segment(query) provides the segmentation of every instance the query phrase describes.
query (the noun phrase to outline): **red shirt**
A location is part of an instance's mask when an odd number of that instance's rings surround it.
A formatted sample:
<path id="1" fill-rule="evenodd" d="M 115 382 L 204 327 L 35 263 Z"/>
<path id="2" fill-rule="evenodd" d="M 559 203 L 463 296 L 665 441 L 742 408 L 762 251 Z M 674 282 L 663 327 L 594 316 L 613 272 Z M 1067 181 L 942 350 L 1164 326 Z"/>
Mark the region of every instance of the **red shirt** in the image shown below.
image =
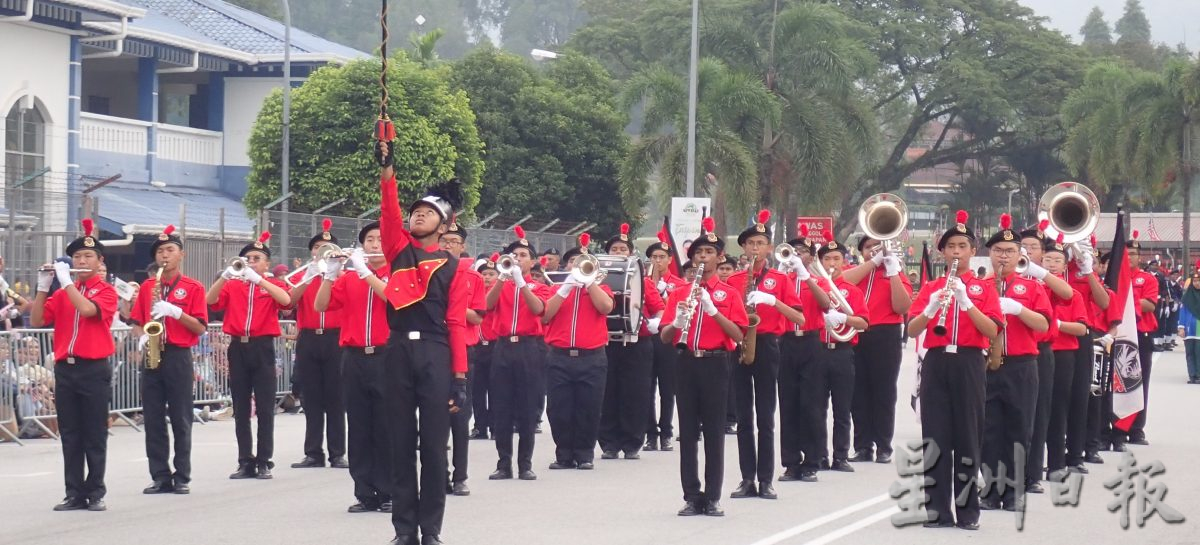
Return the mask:
<path id="1" fill-rule="evenodd" d="M 93 317 L 82 317 L 71 301 L 65 290 L 61 289 L 47 299 L 43 312 L 43 321 L 46 326 L 52 326 L 54 331 L 53 343 L 55 361 L 61 361 L 69 357 L 76 357 L 86 359 L 104 359 L 109 357 L 115 352 L 115 345 L 111 329 L 113 318 L 117 311 L 118 297 L 115 289 L 98 275 L 82 282 L 76 281 L 75 286 L 87 299 L 95 304 L 98 311 Z"/>
<path id="2" fill-rule="evenodd" d="M 582 287 L 575 287 L 568 293 L 554 317 L 545 326 L 545 342 L 551 346 L 562 348 L 592 349 L 604 346 L 608 341 L 607 315 L 599 312 L 592 303 L 590 296 Z M 611 298 L 614 295 L 608 285 L 601 285 L 601 290 Z"/>
<path id="3" fill-rule="evenodd" d="M 1086 323 L 1090 329 L 1107 331 L 1110 325 L 1105 310 L 1099 308 L 1093 297 L 1087 275 L 1080 273 L 1074 259 L 1068 263 L 1068 272 L 1067 277 L 1069 285 L 1078 292 L 1087 311 L 1087 318 Z M 1094 272 L 1089 276 L 1098 276 Z M 1102 279 L 1097 278 L 1103 284 Z"/>
<path id="4" fill-rule="evenodd" d="M 1158 326 L 1155 310 L 1143 312 L 1140 307 L 1142 300 L 1147 300 L 1157 305 L 1159 298 L 1159 287 L 1157 279 L 1153 274 L 1142 270 L 1137 270 L 1132 276 L 1132 289 L 1137 320 L 1137 329 L 1139 333 L 1148 333 L 1156 331 Z"/>
<path id="5" fill-rule="evenodd" d="M 838 288 L 843 297 L 851 308 L 847 309 L 838 307 L 838 311 L 844 313 L 848 316 L 855 316 L 864 317 L 864 311 L 867 307 L 863 293 L 857 286 L 846 281 L 840 274 L 834 281 L 834 285 Z M 839 342 L 830 337 L 828 329 L 823 328 L 821 332 L 821 343 Z M 857 333 L 848 341 L 852 345 L 856 345 L 858 340 Z M 868 326 L 873 322 L 868 321 Z"/>
<path id="6" fill-rule="evenodd" d="M 296 311 L 296 320 L 298 328 L 303 330 L 326 329 L 337 329 L 342 327 L 342 318 L 340 313 L 334 310 L 332 304 L 327 308 L 331 309 L 321 313 L 315 310 L 315 299 L 319 284 L 323 280 L 319 276 L 310 281 L 310 282 L 298 301 L 293 298 L 293 306 Z M 290 277 L 293 282 L 298 282 L 305 273 L 305 269 L 301 268 Z"/>
<path id="7" fill-rule="evenodd" d="M 390 332 L 386 314 L 387 302 L 372 290 L 366 280 L 359 278 L 356 272 L 351 271 L 340 276 L 333 284 L 327 310 L 341 317 L 341 326 L 339 334 L 339 345 L 345 347 L 364 348 L 370 346 L 383 346 L 387 344 Z M 374 271 L 375 276 L 387 283 L 390 268 L 386 264 Z M 315 292 L 315 286 L 310 286 L 308 290 Z"/>
<path id="8" fill-rule="evenodd" d="M 172 279 L 163 278 L 159 287 L 161 300 L 175 305 L 181 308 L 184 314 L 194 317 L 202 323 L 208 323 L 208 310 L 206 302 L 206 287 L 199 282 L 182 274 L 178 274 Z M 164 327 L 163 340 L 166 344 L 183 347 L 194 347 L 199 341 L 199 336 L 192 332 L 178 320 L 168 317 L 161 318 Z M 131 312 L 131 319 L 140 324 L 145 324 L 152 320 L 153 292 L 150 285 L 155 281 L 152 277 L 143 282 Z"/>
<path id="9" fill-rule="evenodd" d="M 733 350 L 736 344 L 721 328 L 716 319 L 705 314 L 701 307 L 699 300 L 689 327 L 687 345 L 689 350 Z M 748 317 L 740 294 L 730 284 L 723 282 L 714 274 L 708 281 L 702 283 L 703 288 L 709 293 L 718 312 L 743 329 L 748 326 Z M 687 300 L 690 290 L 686 288 L 673 290 L 668 299 L 661 323 L 669 324 L 674 321 L 678 304 Z"/>
<path id="10" fill-rule="evenodd" d="M 1083 298 L 1077 290 L 1071 298 L 1065 300 L 1051 293 L 1051 301 L 1054 308 L 1056 319 L 1066 323 L 1087 323 L 1087 313 L 1083 302 Z M 1063 333 L 1055 326 L 1056 334 L 1052 343 L 1052 350 L 1061 351 L 1076 350 L 1079 345 L 1078 337 Z"/>
<path id="11" fill-rule="evenodd" d="M 497 317 L 498 313 L 494 310 L 487 312 L 484 317 L 482 323 L 476 326 L 476 335 L 478 339 L 476 343 L 484 341 L 492 342 L 498 339 L 498 335 L 496 328 Z"/>
<path id="12" fill-rule="evenodd" d="M 756 287 L 758 291 L 773 295 L 787 306 L 795 308 L 802 308 L 802 304 L 794 289 L 790 280 L 785 274 L 770 268 L 760 272 L 761 277 Z M 787 318 L 773 305 L 758 304 L 754 307 L 761 320 L 756 330 L 760 334 L 781 335 L 788 330 L 789 326 L 792 322 Z M 741 294 L 746 294 L 747 271 L 738 271 L 726 281 L 731 285 Z"/>
<path id="13" fill-rule="evenodd" d="M 467 297 L 467 309 L 475 311 L 486 316 L 486 291 L 482 275 L 473 269 L 470 259 L 459 259 L 459 274 L 463 276 L 463 285 L 468 292 Z M 466 330 L 465 339 L 466 346 L 473 346 L 479 343 L 481 339 L 478 333 L 479 325 L 472 325 L 464 319 L 464 326 Z"/>
<path id="14" fill-rule="evenodd" d="M 496 318 L 494 324 L 496 337 L 523 336 L 542 336 L 544 332 L 540 317 L 534 314 L 523 301 L 517 304 L 519 290 L 514 282 L 508 280 L 503 282 L 500 288 L 500 297 L 494 308 L 489 310 L 489 314 L 495 314 Z M 532 290 L 533 294 L 544 302 L 554 295 L 555 290 L 545 285 L 533 282 L 530 275 L 525 275 L 527 286 Z"/>
<path id="15" fill-rule="evenodd" d="M 1104 327 L 1097 328 L 1102 332 L 1107 333 L 1114 323 L 1118 322 L 1121 318 L 1116 315 L 1118 306 L 1115 301 L 1116 295 L 1114 291 L 1106 287 L 1103 289 L 1109 294 L 1110 304 L 1108 309 L 1101 309 L 1099 306 L 1094 304 L 1088 307 L 1089 315 L 1092 323 L 1100 324 Z"/>
<path id="16" fill-rule="evenodd" d="M 904 322 L 904 316 L 894 311 L 892 303 L 890 278 L 886 276 L 886 269 L 882 267 L 876 267 L 865 278 L 856 285 L 863 295 L 866 305 L 866 312 L 859 314 L 868 319 L 870 325 L 884 325 L 899 324 Z M 896 275 L 901 281 L 910 300 L 912 293 L 912 286 L 906 275 L 901 272 Z"/>
<path id="17" fill-rule="evenodd" d="M 639 337 L 644 336 L 649 337 L 653 335 L 648 329 L 646 324 L 647 320 L 665 309 L 665 303 L 664 299 L 659 293 L 654 282 L 648 277 L 644 278 L 642 317 L 642 322 L 639 329 Z"/>
<path id="18" fill-rule="evenodd" d="M 940 336 L 933 331 L 938 321 L 937 315 L 927 323 L 923 346 L 927 349 L 950 346 L 969 347 L 983 349 L 990 345 L 990 339 L 977 331 L 966 310 L 961 310 L 952 296 L 945 322 L 946 335 Z M 999 296 L 992 281 L 979 279 L 969 271 L 958 277 L 964 284 L 971 302 L 985 315 L 1003 328 L 1004 320 L 999 304 Z M 946 284 L 946 276 L 925 282 L 910 310 L 910 318 L 921 314 L 933 296 L 939 292 Z"/>
<path id="19" fill-rule="evenodd" d="M 1043 286 L 1035 280 L 1011 273 L 1001 282 L 1005 287 L 1004 296 L 1015 300 L 1030 310 L 1043 315 L 1049 320 L 1054 319 L 1049 299 Z M 1016 316 L 1004 315 L 1006 322 L 1003 332 L 1004 338 L 1004 356 L 1017 356 L 1038 355 L 1038 345 L 1045 334 L 1033 330 Z"/>
<path id="20" fill-rule="evenodd" d="M 653 287 L 665 301 L 670 292 L 676 288 L 682 286 L 691 286 L 684 279 L 672 273 L 668 270 L 662 274 L 659 280 L 664 281 L 667 285 L 666 290 L 658 291 L 658 282 L 653 280 L 652 275 L 647 275 L 646 280 L 648 281 L 647 286 Z"/>
<path id="21" fill-rule="evenodd" d="M 223 332 L 234 337 L 251 336 L 249 337 L 265 336 L 276 337 L 280 335 L 279 312 L 287 307 L 279 304 L 266 290 L 249 282 L 238 280 L 228 280 L 219 293 L 217 302 L 211 306 L 213 310 L 225 312 L 222 328 Z M 279 278 L 264 278 L 263 282 L 269 282 L 287 291 L 287 286 Z"/>
<path id="22" fill-rule="evenodd" d="M 824 309 L 820 306 L 807 281 L 799 281 L 794 272 L 787 275 L 800 302 L 805 319 L 805 324 L 801 326 L 794 323 L 790 323 L 788 331 L 796 331 L 813 332 L 824 329 Z M 828 293 L 829 287 L 827 282 L 822 278 L 816 278 L 818 285 Z"/>

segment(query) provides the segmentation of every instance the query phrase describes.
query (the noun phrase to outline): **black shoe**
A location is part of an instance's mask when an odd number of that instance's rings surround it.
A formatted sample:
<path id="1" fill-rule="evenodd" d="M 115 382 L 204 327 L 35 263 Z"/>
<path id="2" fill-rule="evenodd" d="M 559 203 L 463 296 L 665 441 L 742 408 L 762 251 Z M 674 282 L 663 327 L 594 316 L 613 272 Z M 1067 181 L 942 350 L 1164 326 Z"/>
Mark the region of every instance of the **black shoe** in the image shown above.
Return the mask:
<path id="1" fill-rule="evenodd" d="M 106 511 L 107 507 L 103 499 L 98 498 L 88 500 L 87 505 L 87 511 L 99 512 Z"/>
<path id="2" fill-rule="evenodd" d="M 639 452 L 635 450 L 636 451 L 626 451 L 624 454 L 624 459 L 631 460 L 636 460 L 641 458 Z"/>
<path id="3" fill-rule="evenodd" d="M 758 497 L 765 499 L 769 499 L 773 500 L 778 498 L 777 494 L 771 483 L 760 483 L 758 493 Z"/>
<path id="4" fill-rule="evenodd" d="M 522 480 L 531 481 L 538 479 L 536 475 L 532 470 L 527 469 L 519 471 L 518 479 Z"/>
<path id="5" fill-rule="evenodd" d="M 187 483 L 176 483 L 174 486 L 174 494 L 185 495 L 190 494 L 190 485 Z"/>
<path id="6" fill-rule="evenodd" d="M 956 526 L 954 522 L 948 521 L 928 521 L 923 524 L 923 528 L 951 528 Z"/>
<path id="7" fill-rule="evenodd" d="M 958 522 L 955 526 L 960 529 L 971 531 L 975 531 L 979 530 L 979 524 L 976 520 L 976 522 Z"/>
<path id="8" fill-rule="evenodd" d="M 672 438 L 669 436 L 665 436 L 660 439 L 660 446 L 659 450 L 664 451 L 673 451 L 674 447 L 672 443 Z"/>
<path id="9" fill-rule="evenodd" d="M 854 468 L 845 460 L 834 460 L 833 464 L 829 468 L 835 471 L 848 472 L 855 472 Z"/>
<path id="10" fill-rule="evenodd" d="M 1099 456 L 1097 452 L 1088 452 L 1082 461 L 1093 464 L 1102 464 L 1104 463 L 1103 459 Z"/>
<path id="11" fill-rule="evenodd" d="M 1187 382 L 1189 384 L 1196 384 L 1200 383 L 1200 379 L 1193 378 L 1189 378 Z"/>
<path id="12" fill-rule="evenodd" d="M 473 440 L 484 439 L 488 439 L 488 432 L 485 430 L 473 429 L 469 435 L 469 439 L 475 439 Z"/>
<path id="13" fill-rule="evenodd" d="M 893 454 L 890 452 L 878 452 L 876 456 L 875 462 L 881 464 L 890 464 L 893 459 Z"/>
<path id="14" fill-rule="evenodd" d="M 389 545 L 419 545 L 419 541 L 416 535 L 408 535 L 406 536 L 398 536 L 394 537 L 392 541 L 389 542 Z"/>
<path id="15" fill-rule="evenodd" d="M 696 502 L 686 502 L 684 507 L 677 512 L 677 516 L 696 516 L 704 514 L 704 506 Z"/>
<path id="16" fill-rule="evenodd" d="M 643 446 L 643 450 L 650 451 L 656 451 L 658 448 L 658 441 L 656 437 L 650 435 L 646 440 Z"/>
<path id="17" fill-rule="evenodd" d="M 360 501 L 348 507 L 347 512 L 350 513 L 356 513 L 375 512 L 381 507 L 377 504 Z"/>
<path id="18" fill-rule="evenodd" d="M 1144 446 L 1148 446 L 1149 442 L 1143 437 L 1131 437 L 1127 443 L 1137 445 Z"/>
<path id="19" fill-rule="evenodd" d="M 1014 500 L 1012 501 L 1007 501 L 1003 502 L 1003 510 L 1009 512 L 1016 512 L 1016 501 Z"/>
<path id="20" fill-rule="evenodd" d="M 1088 474 L 1089 470 L 1082 463 L 1075 466 L 1072 466 L 1068 468 L 1070 472 L 1075 473 L 1084 474 Z"/>
<path id="21" fill-rule="evenodd" d="M 704 508 L 704 515 L 712 517 L 723 517 L 725 514 L 719 503 L 715 501 L 707 504 Z"/>
<path id="22" fill-rule="evenodd" d="M 618 458 L 618 452 L 614 450 L 612 451 L 603 451 L 601 457 L 602 459 L 609 460 Z"/>
<path id="23" fill-rule="evenodd" d="M 1069 471 L 1067 468 L 1063 468 L 1049 472 L 1046 480 L 1050 482 L 1061 483 L 1065 482 L 1069 476 Z"/>
<path id="24" fill-rule="evenodd" d="M 1027 494 L 1044 494 L 1044 489 L 1039 482 L 1032 482 L 1027 484 L 1025 490 Z"/>
<path id="25" fill-rule="evenodd" d="M 174 491 L 174 487 L 170 481 L 156 481 L 143 490 L 143 494 L 162 494 L 171 493 Z"/>
<path id="26" fill-rule="evenodd" d="M 543 433 L 542 430 L 541 424 L 540 422 L 536 424 L 534 432 L 535 434 L 539 434 Z"/>
<path id="27" fill-rule="evenodd" d="M 818 482 L 818 477 L 815 471 L 807 470 L 809 471 L 803 471 L 800 473 L 799 480 L 803 482 Z"/>
<path id="28" fill-rule="evenodd" d="M 350 467 L 346 458 L 342 456 L 338 456 L 330 459 L 330 467 L 333 468 L 346 469 Z"/>
<path id="29" fill-rule="evenodd" d="M 268 463 L 263 463 L 259 465 L 257 473 L 256 478 L 262 480 L 268 480 L 273 478 L 272 473 L 272 469 Z"/>
<path id="30" fill-rule="evenodd" d="M 1001 509 L 1001 501 L 996 498 L 980 498 L 979 502 L 979 506 L 980 510 L 988 511 L 993 510 L 997 510 Z"/>
<path id="31" fill-rule="evenodd" d="M 507 480 L 513 478 L 513 474 L 511 469 L 496 469 L 493 473 L 489 475 L 489 480 Z"/>
<path id="32" fill-rule="evenodd" d="M 736 435 L 737 429 L 736 424 L 727 424 L 725 427 L 725 434 L 730 435 Z"/>
<path id="33" fill-rule="evenodd" d="M 53 508 L 54 511 L 64 511 L 81 510 L 89 508 L 86 500 L 82 498 L 67 497 Z"/>
<path id="34" fill-rule="evenodd" d="M 453 487 L 452 482 L 448 481 L 446 483 L 445 489 L 445 493 L 448 495 L 452 494 L 453 490 Z"/>
<path id="35" fill-rule="evenodd" d="M 455 496 L 470 496 L 470 491 L 465 482 L 461 481 L 457 481 L 453 483 L 452 488 L 451 494 Z"/>
<path id="36" fill-rule="evenodd" d="M 586 461 L 584 462 L 579 462 L 576 469 L 583 470 L 594 470 L 594 463 L 590 461 Z"/>
<path id="37" fill-rule="evenodd" d="M 229 476 L 230 479 L 251 479 L 256 477 L 257 471 L 255 465 L 247 463 L 245 464 L 240 464 L 237 471 Z"/>
<path id="38" fill-rule="evenodd" d="M 873 458 L 872 452 L 868 449 L 863 449 L 855 452 L 853 456 L 848 460 L 851 462 L 871 462 Z"/>
<path id="39" fill-rule="evenodd" d="M 421 536 L 421 545 L 443 545 L 443 543 L 437 535 L 432 535 L 426 534 Z"/>
<path id="40" fill-rule="evenodd" d="M 820 462 L 818 466 L 820 470 L 828 470 L 831 468 L 829 460 L 827 457 L 823 457 Z"/>
<path id="41" fill-rule="evenodd" d="M 792 467 L 788 467 L 781 475 L 778 480 L 782 482 L 786 482 L 795 481 L 799 480 L 799 471 Z"/>
<path id="42" fill-rule="evenodd" d="M 562 462 L 556 461 L 549 464 L 549 469 L 554 470 L 571 469 L 575 469 L 576 465 L 574 461 Z"/>
<path id="43" fill-rule="evenodd" d="M 730 497 L 734 499 L 757 497 L 758 493 L 753 480 L 743 480 L 735 490 L 731 493 Z"/>
<path id="44" fill-rule="evenodd" d="M 386 500 L 379 505 L 378 511 L 384 513 L 391 513 L 393 505 L 391 500 Z"/>
<path id="45" fill-rule="evenodd" d="M 321 468 L 325 467 L 325 462 L 321 460 L 309 456 L 305 456 L 301 461 L 291 464 L 291 468 Z"/>

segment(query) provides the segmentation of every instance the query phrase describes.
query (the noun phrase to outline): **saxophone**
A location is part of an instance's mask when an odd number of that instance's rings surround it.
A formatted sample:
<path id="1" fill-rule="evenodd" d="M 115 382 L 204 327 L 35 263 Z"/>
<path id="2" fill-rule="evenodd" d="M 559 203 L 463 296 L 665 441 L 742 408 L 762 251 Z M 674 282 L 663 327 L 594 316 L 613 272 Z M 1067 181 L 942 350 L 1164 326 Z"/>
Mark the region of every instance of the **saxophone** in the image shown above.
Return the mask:
<path id="1" fill-rule="evenodd" d="M 988 350 L 987 359 L 987 369 L 993 371 L 998 370 L 1003 364 L 1003 353 L 1005 349 L 1005 338 L 1007 327 L 998 332 L 997 336 L 993 338 Z M 1003 275 L 1003 267 L 998 267 L 994 277 L 996 288 L 1000 296 L 1004 296 Z M 1006 316 L 1006 323 L 1008 318 Z"/>
<path id="2" fill-rule="evenodd" d="M 151 370 L 157 369 L 160 365 L 163 345 L 162 334 L 164 330 L 162 321 L 152 320 L 143 325 L 143 330 L 149 337 L 146 347 L 145 362 L 146 369 Z M 164 268 L 160 265 L 155 275 L 154 281 L 149 286 L 151 290 L 151 307 L 161 300 L 161 280 Z"/>
<path id="3" fill-rule="evenodd" d="M 762 319 L 757 315 L 756 306 L 747 304 L 748 326 L 741 346 L 742 350 L 739 362 L 744 365 L 750 365 L 754 363 L 756 356 L 757 327 Z M 743 296 L 744 301 L 748 299 L 750 293 L 756 289 L 760 277 L 755 277 L 753 272 L 759 258 L 753 257 L 746 272 L 746 285 Z"/>
<path id="4" fill-rule="evenodd" d="M 688 297 L 685 303 L 689 313 L 693 315 L 700 301 L 700 292 L 704 289 L 702 285 L 704 269 L 704 264 L 701 263 L 697 265 L 694 279 L 692 283 Z M 679 337 L 675 343 L 676 349 L 686 350 L 691 323 L 691 316 L 686 324 L 679 332 Z"/>

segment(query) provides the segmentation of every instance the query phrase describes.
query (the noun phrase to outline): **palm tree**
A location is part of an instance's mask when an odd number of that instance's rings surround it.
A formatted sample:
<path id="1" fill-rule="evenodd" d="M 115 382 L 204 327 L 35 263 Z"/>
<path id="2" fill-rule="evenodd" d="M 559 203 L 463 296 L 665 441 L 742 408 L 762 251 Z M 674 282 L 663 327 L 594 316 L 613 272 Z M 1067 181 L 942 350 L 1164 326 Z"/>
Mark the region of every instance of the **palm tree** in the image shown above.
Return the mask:
<path id="1" fill-rule="evenodd" d="M 746 128 L 779 121 L 780 104 L 757 78 L 733 70 L 722 61 L 707 57 L 701 59 L 698 70 L 697 135 L 696 156 L 698 188 L 713 198 L 713 213 L 719 232 L 727 232 L 725 224 L 740 225 L 758 201 L 758 179 L 754 149 L 746 141 Z M 683 195 L 687 166 L 685 129 L 687 125 L 687 86 L 685 77 L 663 66 L 654 66 L 637 72 L 628 82 L 621 98 L 626 109 L 642 103 L 644 120 L 640 136 L 632 146 L 620 172 L 623 201 L 629 203 L 644 203 L 650 174 L 658 171 L 657 201 L 669 204 L 671 196 Z M 723 215 L 727 210 L 732 214 L 727 223 Z M 641 210 L 629 210 L 630 216 L 636 216 Z"/>
<path id="2" fill-rule="evenodd" d="M 414 33 L 410 35 L 409 40 L 411 48 L 410 52 L 411 58 L 425 67 L 431 67 L 439 62 L 439 57 L 436 51 L 436 47 L 439 40 L 445 36 L 446 32 L 440 28 L 436 28 L 425 34 Z"/>
<path id="3" fill-rule="evenodd" d="M 1062 108 L 1063 121 L 1067 129 L 1067 139 L 1063 148 L 1067 164 L 1075 175 L 1085 178 L 1091 187 L 1099 193 L 1114 193 L 1119 197 L 1123 184 L 1128 180 L 1126 167 L 1121 158 L 1118 128 L 1124 124 L 1126 115 L 1123 102 L 1135 75 L 1123 66 L 1111 63 L 1101 63 L 1092 67 L 1086 75 L 1082 86 L 1069 94 Z"/>

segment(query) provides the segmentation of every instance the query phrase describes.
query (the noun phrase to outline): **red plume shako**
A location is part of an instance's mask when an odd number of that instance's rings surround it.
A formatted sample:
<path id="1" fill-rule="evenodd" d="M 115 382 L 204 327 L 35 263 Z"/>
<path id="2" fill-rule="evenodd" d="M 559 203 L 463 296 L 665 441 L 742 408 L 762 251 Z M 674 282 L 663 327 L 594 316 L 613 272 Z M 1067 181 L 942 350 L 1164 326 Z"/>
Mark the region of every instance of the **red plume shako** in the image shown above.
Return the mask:
<path id="1" fill-rule="evenodd" d="M 817 250 L 817 256 L 820 258 L 829 253 L 834 251 L 841 252 L 844 256 L 848 250 L 845 245 L 838 243 L 834 238 L 834 236 L 831 230 L 826 229 L 821 233 L 827 242 Z"/>
<path id="2" fill-rule="evenodd" d="M 810 238 L 810 231 L 807 223 L 800 223 L 798 231 L 798 237 L 787 242 L 798 250 L 804 248 L 808 250 L 811 255 L 813 252 L 813 244 Z"/>
<path id="3" fill-rule="evenodd" d="M 460 224 L 457 220 L 457 214 L 451 215 L 451 217 L 446 234 L 455 234 L 460 236 L 465 241 L 467 237 L 467 231 Z"/>
<path id="4" fill-rule="evenodd" d="M 1133 230 L 1131 238 L 1127 241 L 1126 246 L 1127 248 L 1136 249 L 1140 250 L 1141 246 L 1138 239 L 1140 235 L 1139 230 Z"/>
<path id="5" fill-rule="evenodd" d="M 516 236 L 516 240 L 505 247 L 503 253 L 510 254 L 518 248 L 526 248 L 532 257 L 536 253 L 533 247 L 526 237 L 526 233 L 523 227 L 519 225 L 514 227 L 514 232 Z"/>
<path id="6" fill-rule="evenodd" d="M 714 232 L 715 226 L 715 221 L 710 217 L 706 217 L 702 220 L 701 227 L 701 234 L 694 240 L 688 248 L 687 253 L 689 259 L 693 258 L 697 249 L 703 246 L 711 246 L 719 253 L 724 252 L 724 240 Z"/>
<path id="7" fill-rule="evenodd" d="M 661 251 L 665 253 L 669 256 L 671 255 L 671 246 L 669 236 L 665 229 L 660 229 L 656 235 L 658 242 L 650 245 L 646 250 L 645 254 L 647 258 L 650 258 L 655 251 Z"/>
<path id="8" fill-rule="evenodd" d="M 94 228 L 94 222 L 89 218 L 84 218 L 81 222 L 84 235 L 76 239 L 69 244 L 66 249 L 66 253 L 69 257 L 77 251 L 86 249 L 93 250 L 99 255 L 103 255 L 103 246 L 95 235 Z"/>
<path id="9" fill-rule="evenodd" d="M 1002 242 L 1011 242 L 1016 243 L 1020 238 L 1018 234 L 1012 228 L 1012 218 L 1009 214 L 1005 213 L 1000 215 L 999 223 L 1000 229 L 987 241 L 986 246 L 990 248 L 994 244 Z"/>
<path id="10" fill-rule="evenodd" d="M 271 237 L 271 233 L 268 231 L 264 231 L 255 242 L 250 243 L 243 248 L 239 254 L 239 256 L 244 257 L 250 252 L 255 251 L 264 253 L 269 259 L 271 256 L 271 251 L 268 242 Z"/>
<path id="11" fill-rule="evenodd" d="M 743 245 L 751 236 L 763 236 L 769 244 L 772 238 L 771 232 L 768 226 L 771 218 L 771 212 L 766 209 L 761 209 L 756 216 L 756 222 L 744 231 L 740 233 L 737 240 L 739 245 Z"/>
<path id="12" fill-rule="evenodd" d="M 338 239 L 331 233 L 332 221 L 329 217 L 322 220 L 322 230 L 311 238 L 308 244 L 308 247 L 311 252 L 318 244 L 326 242 L 334 244 L 339 244 Z"/>
<path id="13" fill-rule="evenodd" d="M 588 254 L 589 250 L 588 248 L 591 242 L 591 237 L 589 233 L 585 232 L 578 236 L 578 246 L 570 249 L 563 254 L 562 258 L 562 262 L 565 263 L 569 262 L 572 258 L 582 254 Z M 546 259 L 546 256 L 541 256 L 545 259 Z"/>
<path id="14" fill-rule="evenodd" d="M 149 252 L 152 259 L 156 256 L 157 249 L 164 245 L 171 244 L 175 244 L 182 250 L 183 244 L 181 237 L 175 233 L 176 229 L 174 225 L 167 225 L 152 244 Z"/>
<path id="15" fill-rule="evenodd" d="M 1056 240 L 1052 242 L 1048 240 L 1044 248 L 1044 252 L 1057 252 L 1067 255 L 1066 245 L 1064 244 L 1065 234 L 1059 233 Z"/>
<path id="16" fill-rule="evenodd" d="M 607 240 L 604 245 L 604 252 L 609 253 L 613 245 L 617 243 L 625 243 L 628 247 L 631 254 L 633 253 L 633 245 L 629 235 L 630 229 L 630 225 L 627 223 L 622 223 L 620 226 L 619 234 Z"/>
<path id="17" fill-rule="evenodd" d="M 937 245 L 938 251 L 943 250 L 949 239 L 955 236 L 959 236 L 966 237 L 973 247 L 977 239 L 975 234 L 967 225 L 969 218 L 968 212 L 960 210 L 955 213 L 954 223 L 950 228 L 945 231 L 939 239 Z"/>

